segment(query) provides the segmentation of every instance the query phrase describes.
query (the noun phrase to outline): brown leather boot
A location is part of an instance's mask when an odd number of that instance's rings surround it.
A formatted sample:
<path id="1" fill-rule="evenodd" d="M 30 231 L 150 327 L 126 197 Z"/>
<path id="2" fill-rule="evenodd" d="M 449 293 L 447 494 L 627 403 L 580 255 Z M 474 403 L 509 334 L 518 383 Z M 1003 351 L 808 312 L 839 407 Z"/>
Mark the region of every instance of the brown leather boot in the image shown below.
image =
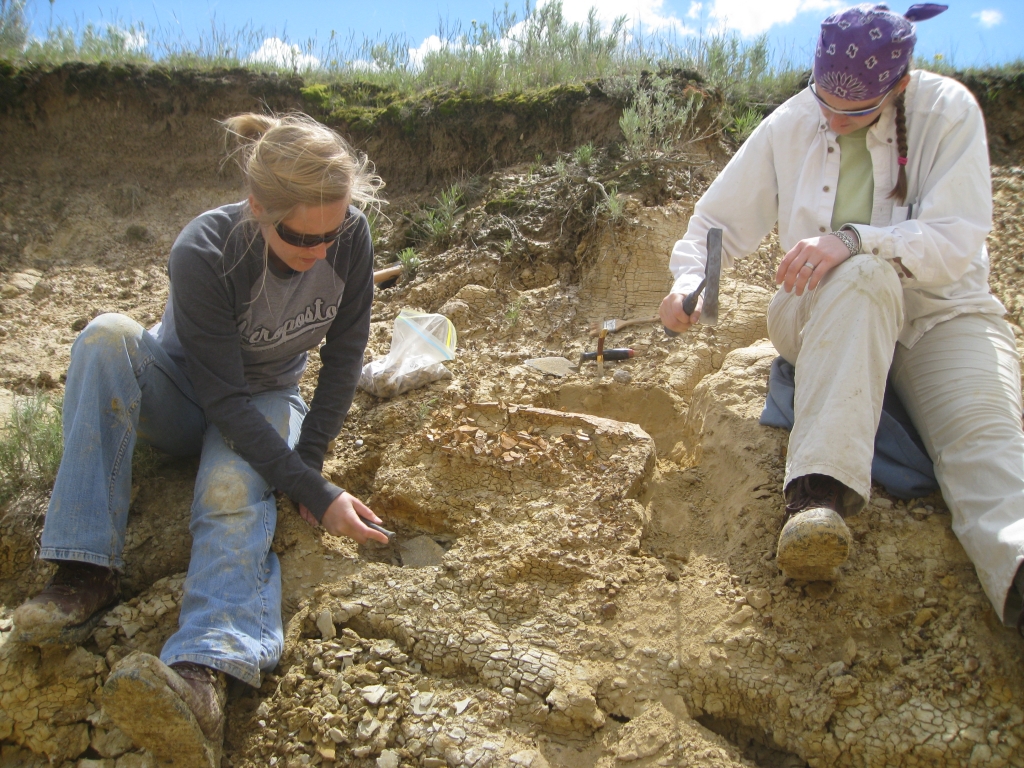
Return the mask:
<path id="1" fill-rule="evenodd" d="M 154 656 L 140 652 L 133 652 L 115 665 L 104 686 L 103 693 L 103 708 L 121 730 L 130 736 L 137 746 L 150 750 L 162 766 L 180 766 L 184 768 L 219 768 L 225 719 L 226 679 L 224 673 L 194 663 L 178 663 L 169 668 Z"/>
<path id="2" fill-rule="evenodd" d="M 185 699 L 207 738 L 222 741 L 225 721 L 226 687 L 226 677 L 224 673 L 206 666 L 189 662 L 180 662 L 169 665 L 188 686 L 190 691 L 186 693 Z"/>
<path id="3" fill-rule="evenodd" d="M 83 562 L 61 561 L 55 574 L 43 591 L 20 606 L 13 614 L 16 641 L 33 645 L 78 645 L 85 641 L 96 627 L 106 608 L 116 602 L 119 594 L 119 577 L 117 572 L 108 568 Z"/>
<path id="4" fill-rule="evenodd" d="M 827 475 L 813 474 L 797 478 L 787 488 L 787 518 L 778 540 L 777 563 L 787 578 L 810 581 L 834 579 L 835 569 L 847 560 L 851 549 L 852 536 L 840 513 L 845 486 Z"/>

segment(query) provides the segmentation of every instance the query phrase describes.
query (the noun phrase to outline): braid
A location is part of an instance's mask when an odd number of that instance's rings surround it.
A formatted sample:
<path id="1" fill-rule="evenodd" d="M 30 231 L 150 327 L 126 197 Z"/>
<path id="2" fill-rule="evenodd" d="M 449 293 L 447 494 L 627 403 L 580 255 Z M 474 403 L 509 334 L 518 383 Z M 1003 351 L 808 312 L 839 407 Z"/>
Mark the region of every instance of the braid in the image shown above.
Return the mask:
<path id="1" fill-rule="evenodd" d="M 894 198 L 901 204 L 905 202 L 907 194 L 907 187 L 906 166 L 908 149 L 907 144 L 907 134 L 905 108 L 905 92 L 901 92 L 895 100 L 896 116 L 896 126 L 897 146 L 899 159 L 898 174 L 896 184 L 888 196 L 890 198 Z"/>

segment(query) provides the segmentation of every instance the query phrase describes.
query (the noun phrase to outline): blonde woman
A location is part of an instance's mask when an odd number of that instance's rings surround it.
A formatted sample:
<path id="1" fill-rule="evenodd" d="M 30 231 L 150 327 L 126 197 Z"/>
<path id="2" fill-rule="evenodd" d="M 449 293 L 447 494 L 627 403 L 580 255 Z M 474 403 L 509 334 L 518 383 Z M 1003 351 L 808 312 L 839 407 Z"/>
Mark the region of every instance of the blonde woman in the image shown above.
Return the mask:
<path id="1" fill-rule="evenodd" d="M 105 688 L 104 707 L 122 729 L 160 758 L 180 765 L 218 765 L 224 720 L 225 674 L 257 687 L 262 671 L 276 666 L 283 644 L 279 563 L 271 548 L 276 522 L 275 488 L 293 498 L 306 520 L 359 542 L 386 537 L 363 522 L 381 522 L 362 502 L 323 478 L 321 471 L 327 445 L 338 433 L 353 398 L 368 335 L 373 291 L 371 241 L 367 221 L 356 205 L 373 201 L 382 182 L 339 135 L 302 114 L 280 117 L 244 113 L 223 123 L 245 177 L 248 199 L 208 211 L 188 224 L 174 243 L 169 260 L 170 294 L 161 322 L 149 332 L 127 317 L 111 314 L 96 317 L 74 343 L 64 402 L 64 455 L 45 521 L 40 557 L 57 563 L 57 574 L 43 592 L 15 611 L 17 638 L 36 645 L 82 643 L 117 596 L 131 483 L 131 458 L 137 437 L 172 455 L 201 454 L 191 518 L 192 550 L 178 627 L 157 658 L 137 652 L 112 669 Z M 322 371 L 308 409 L 297 389 L 309 352 L 321 343 Z"/>
<path id="2" fill-rule="evenodd" d="M 838 12 L 824 20 L 815 52 L 812 82 L 763 121 L 697 204 L 685 237 L 676 244 L 670 263 L 677 282 L 660 309 L 665 327 L 685 332 L 700 316 L 682 313 L 682 297 L 699 283 L 706 259 L 703 243 L 710 226 L 724 229 L 723 262 L 751 253 L 776 222 L 785 253 L 776 275 L 780 289 L 768 307 L 768 333 L 778 352 L 795 367 L 794 423 L 787 454 L 785 522 L 778 539 L 777 564 L 786 575 L 798 579 L 828 578 L 847 560 L 853 541 L 844 518 L 862 510 L 870 495 L 872 454 L 888 377 L 927 447 L 956 532 L 996 612 L 1006 623 L 1024 628 L 1020 599 L 1024 584 L 1024 447 L 1019 356 L 1001 304 L 988 290 L 989 261 L 985 243 L 993 211 L 984 119 L 974 97 L 959 82 L 909 67 L 916 37 L 915 24 L 946 10 L 946 5 L 914 5 L 902 16 L 881 5 L 865 4 Z"/>

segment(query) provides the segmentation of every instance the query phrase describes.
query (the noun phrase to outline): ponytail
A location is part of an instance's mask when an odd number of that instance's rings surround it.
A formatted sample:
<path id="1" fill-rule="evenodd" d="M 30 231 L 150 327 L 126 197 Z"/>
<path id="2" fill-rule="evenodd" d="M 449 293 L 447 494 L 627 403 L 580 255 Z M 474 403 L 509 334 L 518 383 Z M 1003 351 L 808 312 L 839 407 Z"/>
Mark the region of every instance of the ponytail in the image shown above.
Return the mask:
<path id="1" fill-rule="evenodd" d="M 287 218 L 298 205 L 316 206 L 348 199 L 356 206 L 380 206 L 378 191 L 383 183 L 364 154 L 356 152 L 339 134 L 304 114 L 296 113 L 279 116 L 248 113 L 227 118 L 221 122 L 226 131 L 225 139 L 228 159 L 234 160 L 242 170 L 247 190 L 263 208 L 260 224 L 274 225 Z"/>
<path id="2" fill-rule="evenodd" d="M 908 186 L 906 172 L 907 157 L 908 151 L 905 106 L 905 91 L 899 94 L 895 101 L 896 117 L 895 115 L 898 158 L 898 172 L 896 184 L 889 194 L 888 198 L 895 198 L 898 203 L 902 205 L 906 201 Z"/>
<path id="3" fill-rule="evenodd" d="M 235 157 L 237 153 L 245 147 L 259 140 L 261 136 L 279 123 L 276 117 L 254 113 L 246 113 L 227 118 L 220 122 L 226 131 L 225 136 L 225 148 L 229 158 Z"/>

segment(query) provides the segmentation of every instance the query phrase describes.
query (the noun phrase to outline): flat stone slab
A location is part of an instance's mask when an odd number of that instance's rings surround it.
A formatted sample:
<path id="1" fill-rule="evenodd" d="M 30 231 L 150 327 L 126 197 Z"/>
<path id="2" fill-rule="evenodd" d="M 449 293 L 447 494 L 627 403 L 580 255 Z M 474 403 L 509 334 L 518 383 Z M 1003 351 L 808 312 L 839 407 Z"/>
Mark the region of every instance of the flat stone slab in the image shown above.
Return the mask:
<path id="1" fill-rule="evenodd" d="M 441 565 L 445 550 L 427 535 L 422 535 L 402 544 L 400 548 L 403 566 L 411 568 L 420 568 Z"/>

